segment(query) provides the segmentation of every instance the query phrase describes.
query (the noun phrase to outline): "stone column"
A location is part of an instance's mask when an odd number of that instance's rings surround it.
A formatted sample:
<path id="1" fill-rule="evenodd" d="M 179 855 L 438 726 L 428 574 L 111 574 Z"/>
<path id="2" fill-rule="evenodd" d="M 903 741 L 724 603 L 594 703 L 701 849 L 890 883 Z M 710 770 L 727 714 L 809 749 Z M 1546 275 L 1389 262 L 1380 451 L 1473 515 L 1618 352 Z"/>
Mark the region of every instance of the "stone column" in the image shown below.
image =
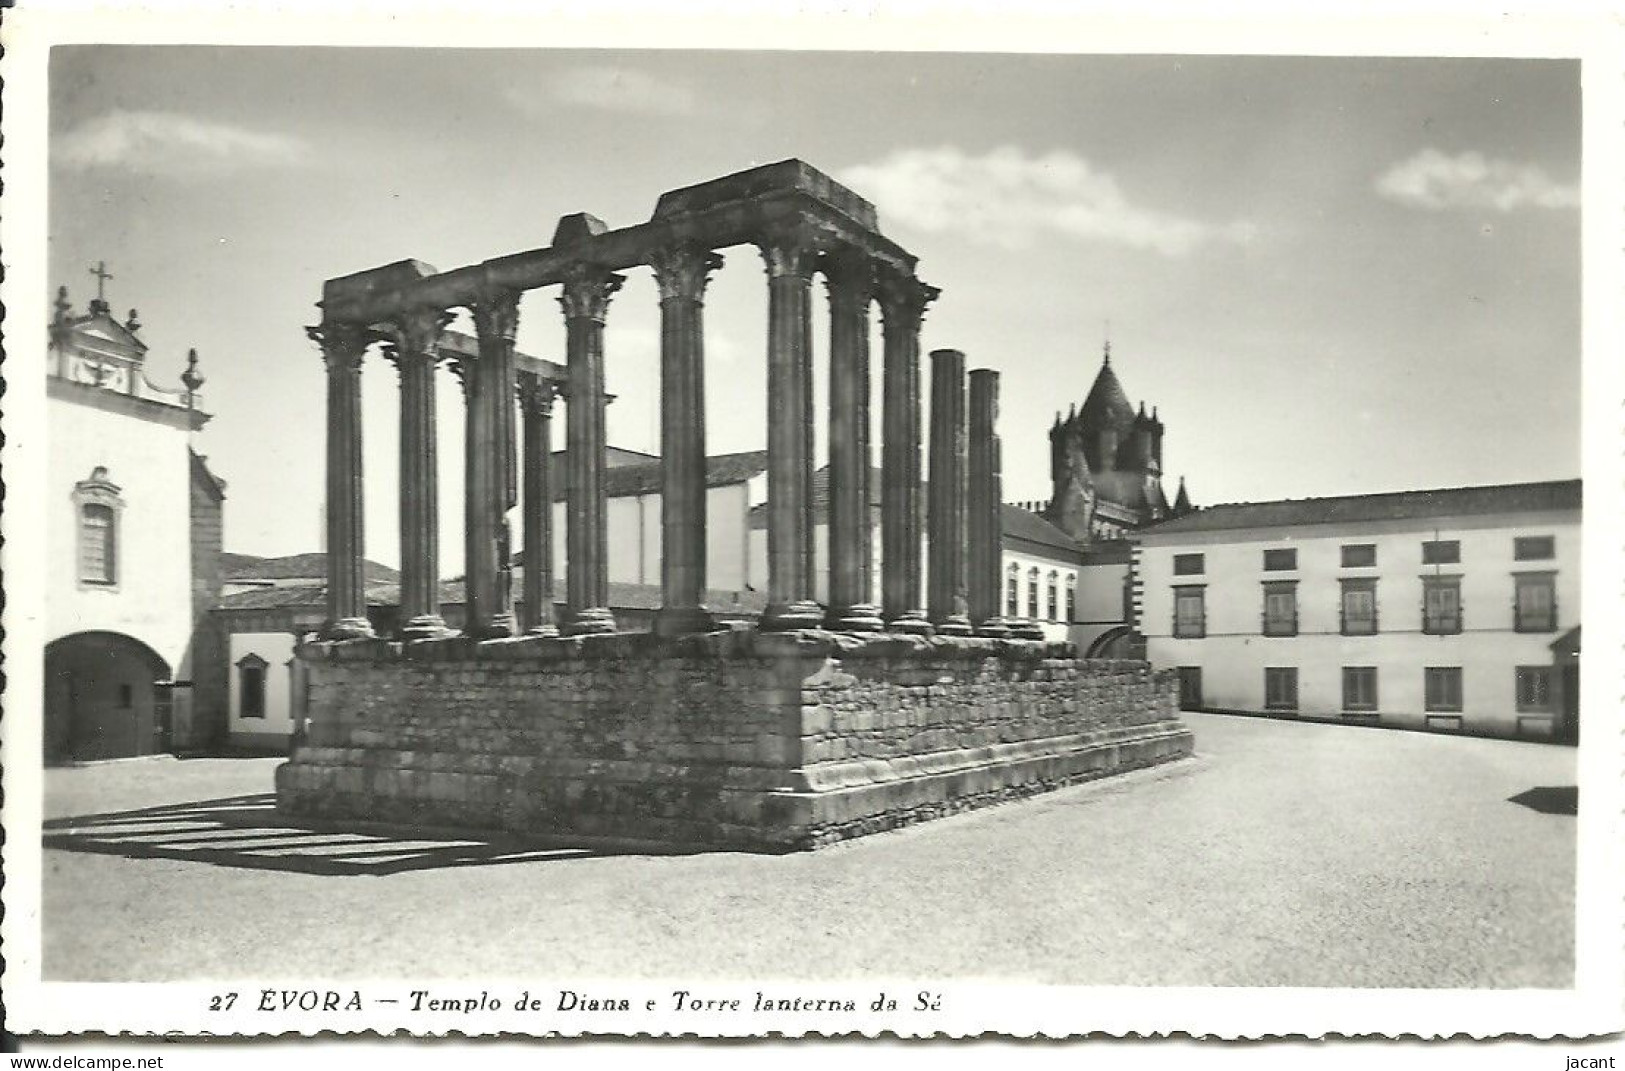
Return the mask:
<path id="1" fill-rule="evenodd" d="M 507 483 L 513 444 L 505 440 L 512 435 L 514 386 L 512 355 L 520 294 L 513 290 L 491 289 L 470 305 L 478 338 L 479 355 L 463 370 L 467 414 L 465 430 L 465 635 L 481 639 L 514 635 L 516 628 L 512 608 L 510 537 L 507 514 L 514 500 Z"/>
<path id="2" fill-rule="evenodd" d="M 1006 637 L 1010 631 L 1001 614 L 1002 556 L 1002 448 L 997 432 L 999 373 L 989 369 L 977 369 L 969 372 L 969 390 L 967 503 L 968 598 L 970 619 L 978 636 Z"/>
<path id="3" fill-rule="evenodd" d="M 448 631 L 439 611 L 437 441 L 435 402 L 439 335 L 450 317 L 441 310 L 422 308 L 407 311 L 392 327 L 394 341 L 385 349 L 400 374 L 400 595 L 399 606 L 400 634 L 403 641 L 441 636 Z"/>
<path id="4" fill-rule="evenodd" d="M 321 346 L 327 374 L 326 498 L 327 576 L 326 620 L 322 632 L 324 639 L 348 639 L 373 636 L 367 617 L 364 581 L 364 477 L 363 473 L 360 374 L 368 337 L 360 325 L 326 322 L 307 329 L 307 335 Z"/>
<path id="5" fill-rule="evenodd" d="M 964 354 L 958 351 L 945 349 L 932 351 L 932 392 L 928 510 L 929 562 L 928 616 L 939 635 L 968 635 L 971 631 L 968 615 L 965 554 L 966 522 L 964 497 L 967 452 Z"/>
<path id="6" fill-rule="evenodd" d="M 767 384 L 768 512 L 768 603 L 760 624 L 765 629 L 819 628 L 824 620 L 823 610 L 814 599 L 814 570 L 812 501 L 813 441 L 811 359 L 811 279 L 816 269 L 816 251 L 809 235 L 789 233 L 760 244 L 769 282 L 769 322 Z"/>
<path id="7" fill-rule="evenodd" d="M 707 548 L 703 300 L 710 274 L 722 266 L 722 256 L 698 246 L 676 245 L 656 251 L 650 258 L 660 295 L 661 316 L 662 554 L 661 566 L 662 605 L 655 618 L 654 631 L 663 635 L 708 631 L 713 621 L 704 606 Z"/>
<path id="8" fill-rule="evenodd" d="M 874 287 L 872 266 L 862 255 L 843 253 L 827 256 L 823 264 L 830 308 L 829 467 L 829 627 L 847 631 L 879 631 L 883 626 L 879 608 L 872 601 L 872 561 L 870 508 L 869 309 Z"/>
<path id="9" fill-rule="evenodd" d="M 925 635 L 932 630 L 921 607 L 921 504 L 919 333 L 925 308 L 940 292 L 911 276 L 890 276 L 882 281 L 879 292 L 883 323 L 883 431 L 882 454 L 882 611 L 888 630 Z"/>
<path id="10" fill-rule="evenodd" d="M 603 328 L 609 302 L 625 278 L 595 265 L 582 263 L 569 268 L 559 300 L 566 319 L 568 378 L 567 447 L 567 609 L 563 629 L 568 635 L 616 632 L 616 626 L 608 604 L 607 563 L 607 522 L 603 478 L 605 463 L 605 426 Z"/>
<path id="11" fill-rule="evenodd" d="M 519 373 L 519 388 L 523 419 L 523 547 L 524 579 L 521 626 L 528 635 L 557 636 L 558 632 L 554 619 L 551 442 L 552 409 L 557 390 L 555 383 L 532 372 Z"/>

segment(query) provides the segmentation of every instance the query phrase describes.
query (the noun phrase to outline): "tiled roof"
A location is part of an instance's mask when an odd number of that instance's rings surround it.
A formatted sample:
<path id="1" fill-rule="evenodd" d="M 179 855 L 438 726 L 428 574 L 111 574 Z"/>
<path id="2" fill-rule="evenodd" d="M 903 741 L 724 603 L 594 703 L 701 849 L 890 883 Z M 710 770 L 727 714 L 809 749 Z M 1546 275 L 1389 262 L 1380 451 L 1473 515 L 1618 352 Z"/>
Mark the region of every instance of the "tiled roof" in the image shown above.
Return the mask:
<path id="1" fill-rule="evenodd" d="M 658 493 L 661 489 L 662 461 L 656 461 L 609 466 L 604 469 L 603 476 L 606 498 L 643 494 Z M 706 487 L 714 487 L 742 483 L 767 470 L 767 451 L 748 451 L 711 456 L 706 459 Z M 565 501 L 568 493 L 562 455 L 555 455 L 553 486 L 553 501 Z"/>
<path id="2" fill-rule="evenodd" d="M 1079 543 L 1061 529 L 1037 514 L 1017 506 L 1001 503 L 1001 521 L 1003 538 L 1007 541 L 1014 540 L 1062 552 L 1069 558 L 1081 560 Z"/>
<path id="3" fill-rule="evenodd" d="M 269 558 L 252 555 L 225 552 L 220 556 L 223 580 L 280 580 L 299 579 L 326 580 L 326 553 L 316 552 Z M 369 560 L 364 563 L 364 578 L 370 582 L 394 582 L 399 580 L 398 571 Z"/>
<path id="4" fill-rule="evenodd" d="M 1450 488 L 1254 503 L 1219 504 L 1152 526 L 1144 534 L 1155 535 L 1203 531 L 1261 528 L 1385 520 L 1406 520 L 1525 512 L 1579 510 L 1581 506 L 1581 480 Z"/>
<path id="5" fill-rule="evenodd" d="M 216 605 L 217 610 L 256 610 L 294 608 L 320 608 L 324 606 L 324 587 L 320 584 L 259 587 L 223 596 Z"/>

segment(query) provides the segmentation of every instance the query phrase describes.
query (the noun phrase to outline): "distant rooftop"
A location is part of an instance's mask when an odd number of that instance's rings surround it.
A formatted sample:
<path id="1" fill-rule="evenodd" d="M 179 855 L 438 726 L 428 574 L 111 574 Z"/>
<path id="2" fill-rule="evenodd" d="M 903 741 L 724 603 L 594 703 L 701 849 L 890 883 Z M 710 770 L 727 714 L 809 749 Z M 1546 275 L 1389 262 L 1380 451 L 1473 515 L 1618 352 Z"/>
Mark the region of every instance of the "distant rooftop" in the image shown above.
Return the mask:
<path id="1" fill-rule="evenodd" d="M 604 494 L 609 498 L 661 492 L 663 464 L 659 457 L 647 462 L 624 456 L 619 462 L 607 465 L 603 471 Z M 714 487 L 743 483 L 767 470 L 767 451 L 758 450 L 710 456 L 706 458 L 706 487 Z M 563 466 L 565 452 L 556 452 L 554 458 L 553 501 L 566 501 L 568 492 Z"/>
<path id="2" fill-rule="evenodd" d="M 1213 505 L 1144 529 L 1146 535 L 1388 520 L 1414 520 L 1513 513 L 1580 510 L 1582 480 L 1572 480 L 1378 493 L 1348 496 Z"/>
<path id="3" fill-rule="evenodd" d="M 267 558 L 253 555 L 225 552 L 220 555 L 222 577 L 226 582 L 260 580 L 297 580 L 304 579 L 324 583 L 327 575 L 325 552 L 315 552 Z M 364 563 L 364 578 L 369 583 L 398 583 L 399 573 L 395 570 L 369 560 Z"/>

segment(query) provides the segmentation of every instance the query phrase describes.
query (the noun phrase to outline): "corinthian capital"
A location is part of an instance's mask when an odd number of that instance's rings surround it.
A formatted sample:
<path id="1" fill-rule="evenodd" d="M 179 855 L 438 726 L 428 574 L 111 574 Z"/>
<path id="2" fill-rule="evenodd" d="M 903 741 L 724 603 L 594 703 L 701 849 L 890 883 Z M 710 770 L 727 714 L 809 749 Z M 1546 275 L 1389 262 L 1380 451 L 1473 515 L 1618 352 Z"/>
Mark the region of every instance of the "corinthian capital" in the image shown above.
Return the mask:
<path id="1" fill-rule="evenodd" d="M 325 321 L 320 324 L 306 327 L 306 336 L 319 345 L 328 371 L 359 372 L 364 354 L 371 337 L 369 331 L 361 325 L 336 321 Z"/>
<path id="2" fill-rule="evenodd" d="M 701 303 L 711 274 L 723 265 L 723 256 L 697 245 L 680 244 L 662 248 L 650 255 L 649 263 L 654 272 L 661 302 L 680 298 Z"/>
<path id="3" fill-rule="evenodd" d="M 544 377 L 534 372 L 522 371 L 518 374 L 518 393 L 521 403 L 525 410 L 543 416 L 551 415 L 554 401 L 560 394 L 559 386 L 553 379 Z"/>
<path id="4" fill-rule="evenodd" d="M 601 323 L 605 319 L 611 298 L 624 284 L 624 277 L 596 264 L 576 263 L 566 269 L 559 301 L 567 319 L 587 318 Z"/>
<path id="5" fill-rule="evenodd" d="M 795 277 L 809 282 L 818 269 L 819 245 L 816 236 L 808 227 L 796 226 L 777 231 L 763 238 L 758 244 L 769 279 Z"/>
<path id="6" fill-rule="evenodd" d="M 857 251 L 840 250 L 825 255 L 820 262 L 831 304 L 836 306 L 853 305 L 866 308 L 875 294 L 876 278 L 874 266 L 870 258 Z"/>
<path id="7" fill-rule="evenodd" d="M 473 318 L 477 335 L 481 341 L 496 339 L 511 343 L 514 339 L 517 328 L 520 291 L 501 287 L 488 287 L 481 290 L 468 306 Z"/>
<path id="8" fill-rule="evenodd" d="M 440 335 L 454 317 L 449 311 L 426 307 L 417 307 L 402 312 L 387 327 L 391 341 L 385 347 L 386 356 L 398 363 L 401 356 L 437 358 Z"/>
<path id="9" fill-rule="evenodd" d="M 926 307 L 940 295 L 940 289 L 921 282 L 915 275 L 897 272 L 884 274 L 877 283 L 877 295 L 885 325 L 895 329 L 917 331 L 921 326 Z"/>

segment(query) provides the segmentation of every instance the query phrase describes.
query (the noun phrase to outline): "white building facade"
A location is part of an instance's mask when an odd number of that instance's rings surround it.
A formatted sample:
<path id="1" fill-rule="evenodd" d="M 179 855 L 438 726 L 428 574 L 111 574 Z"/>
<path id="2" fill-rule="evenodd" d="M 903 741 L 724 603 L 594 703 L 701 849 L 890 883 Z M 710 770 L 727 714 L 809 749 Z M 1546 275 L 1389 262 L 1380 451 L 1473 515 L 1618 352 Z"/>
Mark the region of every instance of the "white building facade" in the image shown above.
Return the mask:
<path id="1" fill-rule="evenodd" d="M 216 565 L 224 489 L 190 447 L 190 437 L 209 418 L 200 410 L 195 355 L 184 376 L 186 390 L 167 390 L 149 383 L 143 368 L 146 349 L 134 311 L 121 324 L 99 297 L 84 315 L 72 315 L 64 290 L 58 299 L 47 366 L 47 500 L 43 505 L 47 552 L 45 736 L 48 761 L 94 760 L 179 750 L 211 743 L 219 729 L 221 675 L 206 616 L 218 592 Z"/>
<path id="2" fill-rule="evenodd" d="M 1581 606 L 1581 483 L 1577 480 L 1210 507 L 1141 532 L 1137 573 L 1141 594 L 1137 613 L 1150 660 L 1159 668 L 1178 669 L 1186 709 L 1226 710 L 1508 737 L 1572 740 L 1578 727 L 1578 660 L 1563 653 L 1577 648 Z"/>

